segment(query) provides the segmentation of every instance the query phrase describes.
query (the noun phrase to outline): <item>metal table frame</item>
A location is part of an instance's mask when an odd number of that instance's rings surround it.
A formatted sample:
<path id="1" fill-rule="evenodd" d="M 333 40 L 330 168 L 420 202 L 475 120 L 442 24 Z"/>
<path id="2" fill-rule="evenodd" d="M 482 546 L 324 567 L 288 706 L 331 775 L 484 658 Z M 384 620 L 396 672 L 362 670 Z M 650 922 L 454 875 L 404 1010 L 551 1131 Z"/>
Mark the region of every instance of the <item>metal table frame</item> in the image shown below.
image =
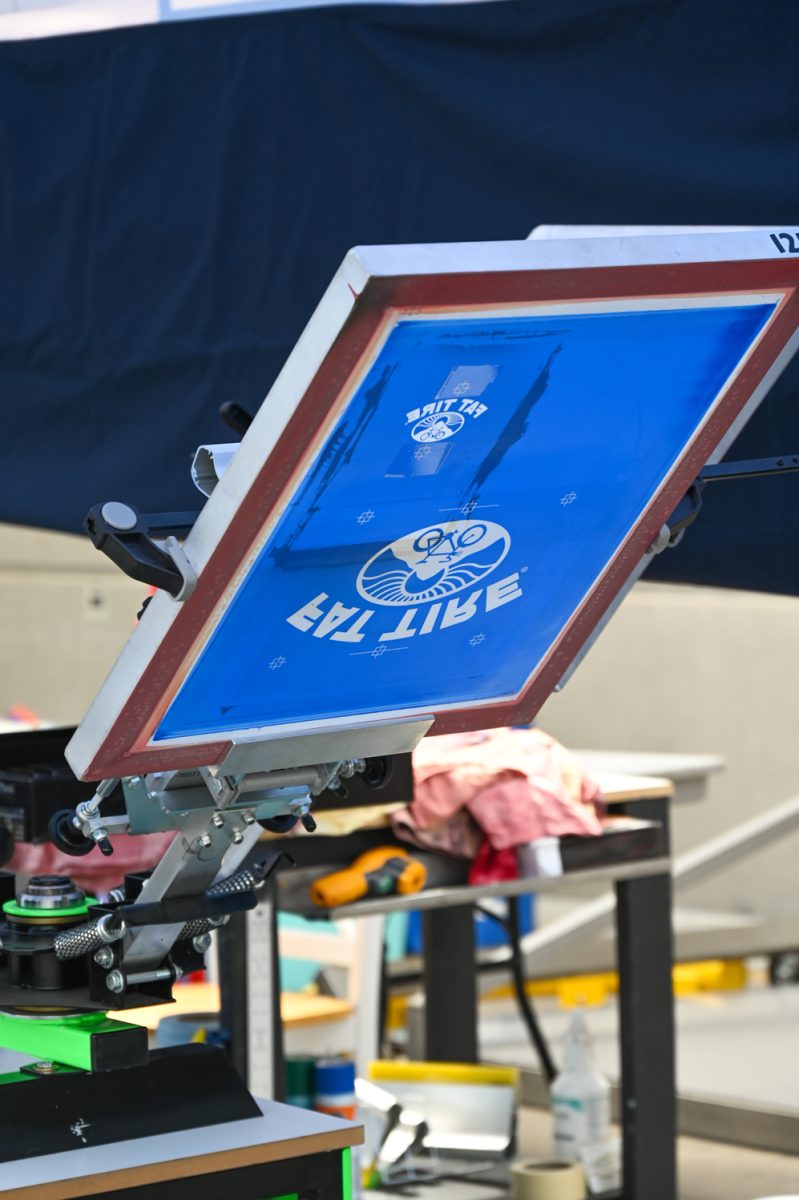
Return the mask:
<path id="1" fill-rule="evenodd" d="M 624 1150 L 624 1200 L 676 1200 L 676 1110 L 674 1020 L 672 985 L 671 865 L 668 832 L 669 800 L 665 797 L 614 804 L 614 812 L 662 823 L 664 851 L 660 856 L 554 878 L 527 879 L 481 887 L 457 886 L 432 888 L 414 896 L 378 898 L 343 906 L 328 914 L 334 919 L 417 909 L 423 911 L 426 1057 L 434 1061 L 478 1061 L 477 1006 L 479 984 L 475 967 L 473 908 L 476 902 L 491 897 L 560 890 L 582 882 L 612 882 L 615 888 L 620 1017 L 622 1114 Z M 222 972 L 225 1021 L 232 1034 L 234 1062 L 254 1087 L 251 1048 L 269 1063 L 273 1093 L 278 1098 L 282 1091 L 282 1041 L 279 1023 L 279 984 L 275 968 L 277 902 L 273 893 L 261 909 L 258 949 L 247 943 L 252 916 L 235 921 L 226 942 Z M 262 1001 L 261 1020 L 267 1019 L 254 1040 L 248 1005 Z M 257 957 L 261 986 L 254 990 L 247 961 Z M 336 839 L 338 853 L 350 839 Z M 263 1074 L 256 1081 L 263 1088 Z"/>

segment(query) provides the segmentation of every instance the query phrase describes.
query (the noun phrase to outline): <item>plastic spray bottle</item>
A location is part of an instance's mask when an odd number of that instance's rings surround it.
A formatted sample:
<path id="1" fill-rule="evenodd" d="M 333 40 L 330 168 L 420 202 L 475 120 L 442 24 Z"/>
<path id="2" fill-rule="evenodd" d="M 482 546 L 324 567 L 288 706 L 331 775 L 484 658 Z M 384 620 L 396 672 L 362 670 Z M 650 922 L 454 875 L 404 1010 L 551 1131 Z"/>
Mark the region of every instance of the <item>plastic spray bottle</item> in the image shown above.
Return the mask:
<path id="1" fill-rule="evenodd" d="M 552 1084 L 550 1098 L 554 1119 L 554 1156 L 560 1161 L 577 1162 L 586 1148 L 595 1147 L 612 1142 L 610 1084 L 597 1068 L 593 1060 L 591 1038 L 583 1013 L 578 1010 L 572 1016 L 564 1042 L 563 1069 Z"/>

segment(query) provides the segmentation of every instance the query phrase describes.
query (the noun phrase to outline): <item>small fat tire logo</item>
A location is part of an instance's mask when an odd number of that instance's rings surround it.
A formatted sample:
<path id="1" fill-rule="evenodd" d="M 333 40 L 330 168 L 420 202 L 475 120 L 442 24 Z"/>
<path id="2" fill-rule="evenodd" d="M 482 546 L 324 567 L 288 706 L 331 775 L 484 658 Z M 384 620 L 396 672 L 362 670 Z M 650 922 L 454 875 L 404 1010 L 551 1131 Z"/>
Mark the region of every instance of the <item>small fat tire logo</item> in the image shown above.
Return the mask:
<path id="1" fill-rule="evenodd" d="M 390 543 L 369 559 L 357 576 L 357 588 L 361 596 L 369 602 L 387 606 L 408 606 L 443 599 L 474 585 L 493 572 L 506 556 L 511 546 L 511 539 L 504 527 L 494 522 L 470 519 L 433 524 L 416 530 Z"/>
<path id="2" fill-rule="evenodd" d="M 411 435 L 414 440 L 421 443 L 436 443 L 447 439 L 453 436 L 461 430 L 465 422 L 465 418 L 460 412 L 441 412 L 423 417 L 415 423 L 411 431 Z"/>

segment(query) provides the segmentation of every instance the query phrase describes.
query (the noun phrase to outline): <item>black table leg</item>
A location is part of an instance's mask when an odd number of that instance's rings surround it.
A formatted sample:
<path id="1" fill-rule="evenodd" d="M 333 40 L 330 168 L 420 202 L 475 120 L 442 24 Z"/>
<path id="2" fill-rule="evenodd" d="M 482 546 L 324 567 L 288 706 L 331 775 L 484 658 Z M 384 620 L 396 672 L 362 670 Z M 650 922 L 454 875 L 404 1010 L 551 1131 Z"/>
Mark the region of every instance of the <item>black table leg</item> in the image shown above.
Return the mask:
<path id="1" fill-rule="evenodd" d="M 478 1062 L 477 1012 L 477 974 L 475 966 L 475 943 L 473 910 L 470 905 L 423 911 L 423 930 L 425 1001 L 425 1056 L 428 1061 L 455 1062 Z"/>
<path id="2" fill-rule="evenodd" d="M 621 1116 L 624 1141 L 624 1200 L 676 1200 L 676 1106 L 674 1014 L 672 984 L 673 951 L 671 915 L 671 876 L 664 874 L 616 883 L 622 1095 Z M 637 817 L 662 821 L 667 828 L 668 801 L 637 802 L 633 811 Z"/>
<path id="3" fill-rule="evenodd" d="M 219 970 L 222 1026 L 229 1039 L 229 1053 L 233 1063 L 244 1082 L 248 1083 L 247 1026 L 248 1021 L 247 1004 L 247 957 L 246 912 L 232 914 L 227 924 L 220 929 L 216 936 L 219 942 Z"/>

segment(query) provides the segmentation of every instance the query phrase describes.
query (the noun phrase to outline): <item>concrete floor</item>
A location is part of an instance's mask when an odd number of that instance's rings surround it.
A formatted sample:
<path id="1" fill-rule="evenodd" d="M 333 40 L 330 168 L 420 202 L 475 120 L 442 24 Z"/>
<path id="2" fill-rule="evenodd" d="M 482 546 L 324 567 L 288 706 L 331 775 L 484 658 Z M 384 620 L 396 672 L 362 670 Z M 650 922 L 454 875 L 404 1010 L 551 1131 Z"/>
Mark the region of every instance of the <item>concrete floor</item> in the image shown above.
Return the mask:
<path id="1" fill-rule="evenodd" d="M 676 1001 L 678 1086 L 680 1094 L 734 1101 L 795 1112 L 799 1121 L 799 986 L 781 987 L 751 986 L 743 990 L 682 997 Z M 483 1060 L 533 1067 L 537 1062 L 512 1000 L 482 1003 L 480 1025 L 480 1049 Z M 586 1010 L 598 1064 L 611 1080 L 619 1078 L 617 1003 L 612 999 L 608 1004 Z M 535 1004 L 543 1027 L 557 1056 L 571 1014 L 548 997 Z"/>
<path id="2" fill-rule="evenodd" d="M 782 1197 L 786 1200 L 799 1200 L 799 1158 L 771 1154 L 681 1137 L 678 1148 L 680 1188 L 678 1200 L 753 1200 Z M 444 1182 L 432 1185 L 411 1187 L 402 1192 L 406 1200 L 502 1200 L 503 1194 L 496 1187 L 481 1183 L 479 1179 Z M 551 1144 L 551 1120 L 548 1112 L 526 1109 L 520 1113 L 519 1130 L 520 1154 L 528 1156 L 550 1158 Z M 396 1200 L 397 1192 L 381 1191 L 366 1193 L 376 1200 Z"/>
<path id="3" fill-rule="evenodd" d="M 799 1157 L 770 1154 L 721 1144 L 681 1137 L 678 1148 L 679 1168 L 679 1200 L 755 1200 L 762 1197 L 799 1197 Z M 527 1109 L 522 1111 L 519 1128 L 521 1152 L 544 1156 L 551 1154 L 551 1118 L 547 1112 Z"/>
<path id="4" fill-rule="evenodd" d="M 768 1106 L 799 1114 L 799 987 L 774 988 L 752 986 L 742 991 L 679 998 L 676 1005 L 678 1033 L 678 1073 L 680 1093 Z M 797 1157 L 768 1153 L 730 1145 L 681 1137 L 679 1142 L 680 1200 L 756 1200 L 767 1197 L 788 1197 L 799 1200 L 799 1138 L 796 1145 Z M 484 1059 L 522 1066 L 535 1064 L 535 1058 L 512 1000 L 483 1003 L 480 1024 L 481 1054 Z M 585 1011 L 594 1039 L 596 1058 L 603 1071 L 614 1080 L 618 1077 L 617 1003 L 613 1002 Z M 524 1110 L 520 1127 L 521 1150 L 546 1157 L 551 1154 L 551 1118 L 547 1112 Z M 535 1007 L 556 1055 L 571 1014 L 552 1000 L 540 1000 Z"/>

